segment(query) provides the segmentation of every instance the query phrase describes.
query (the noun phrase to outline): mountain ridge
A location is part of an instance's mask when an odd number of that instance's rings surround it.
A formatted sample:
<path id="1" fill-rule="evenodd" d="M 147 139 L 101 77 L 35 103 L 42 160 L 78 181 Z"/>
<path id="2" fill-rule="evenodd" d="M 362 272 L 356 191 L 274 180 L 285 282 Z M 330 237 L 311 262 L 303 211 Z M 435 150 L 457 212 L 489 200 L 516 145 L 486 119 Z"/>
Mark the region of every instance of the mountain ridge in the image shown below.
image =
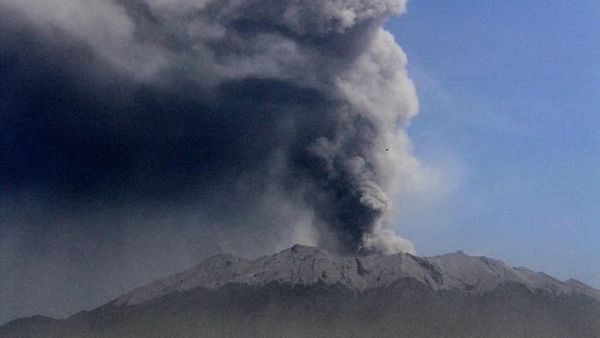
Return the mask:
<path id="1" fill-rule="evenodd" d="M 345 256 L 330 254 L 318 248 L 297 245 L 275 254 L 249 259 L 223 254 L 213 256 L 185 271 L 162 278 L 133 290 L 94 310 L 80 312 L 62 321 L 42 316 L 18 319 L 0 327 L 0 338 L 25 337 L 229 337 L 364 337 L 398 336 L 417 337 L 600 337 L 600 292 L 576 280 L 560 281 L 543 273 L 537 273 L 525 268 L 513 268 L 498 260 L 486 257 L 470 256 L 461 251 L 433 257 L 419 257 L 408 254 Z"/>
<path id="2" fill-rule="evenodd" d="M 300 245 L 296 245 L 278 253 L 249 260 L 226 254 L 215 255 L 203 261 L 194 267 L 183 272 L 162 278 L 127 293 L 116 300 L 117 305 L 135 305 L 177 291 L 184 291 L 199 287 L 214 289 L 229 283 L 255 285 L 265 285 L 271 282 L 288 283 L 292 285 L 310 285 L 321 281 L 329 285 L 339 283 L 351 289 L 361 291 L 367 289 L 387 286 L 403 278 L 413 278 L 437 290 L 458 290 L 468 293 L 482 293 L 490 291 L 507 282 L 522 284 L 531 289 L 543 289 L 556 295 L 580 293 L 600 300 L 600 291 L 578 281 L 561 281 L 542 272 L 534 272 L 526 268 L 511 268 L 502 261 L 482 256 L 470 256 L 461 251 L 432 257 L 420 257 L 404 253 L 389 255 L 374 254 L 359 256 L 343 256 L 331 254 L 319 248 Z"/>

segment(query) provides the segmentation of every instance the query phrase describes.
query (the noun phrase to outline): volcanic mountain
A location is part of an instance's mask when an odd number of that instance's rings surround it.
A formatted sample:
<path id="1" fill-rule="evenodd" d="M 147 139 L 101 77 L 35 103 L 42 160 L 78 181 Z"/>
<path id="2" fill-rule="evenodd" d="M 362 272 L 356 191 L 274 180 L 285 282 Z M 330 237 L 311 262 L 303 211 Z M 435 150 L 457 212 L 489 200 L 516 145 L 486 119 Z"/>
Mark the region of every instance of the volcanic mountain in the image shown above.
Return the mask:
<path id="1" fill-rule="evenodd" d="M 219 255 L 209 258 L 187 271 L 163 278 L 134 290 L 95 310 L 82 312 L 61 321 L 40 316 L 13 321 L 0 328 L 0 337 L 380 337 L 391 336 L 414 337 L 600 337 L 600 291 L 574 280 L 563 282 L 542 273 L 537 273 L 525 268 L 513 268 L 498 260 L 485 257 L 473 257 L 460 252 L 432 257 L 419 257 L 408 254 L 352 256 L 337 256 L 316 248 L 297 245 L 274 255 L 248 260 L 229 255 Z"/>

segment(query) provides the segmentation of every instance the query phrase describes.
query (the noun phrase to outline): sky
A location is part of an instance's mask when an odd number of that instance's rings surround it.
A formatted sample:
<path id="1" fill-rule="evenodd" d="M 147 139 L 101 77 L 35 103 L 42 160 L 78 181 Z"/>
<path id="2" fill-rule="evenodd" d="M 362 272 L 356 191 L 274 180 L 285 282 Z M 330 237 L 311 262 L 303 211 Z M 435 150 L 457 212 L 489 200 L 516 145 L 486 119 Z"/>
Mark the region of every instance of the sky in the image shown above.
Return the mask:
<path id="1" fill-rule="evenodd" d="M 408 5 L 408 14 L 390 21 L 387 26 L 409 57 L 408 71 L 416 84 L 420 103 L 420 112 L 409 128 L 414 150 L 423 163 L 444 173 L 447 188 L 443 196 L 428 199 L 414 205 L 400 205 L 396 220 L 399 232 L 414 243 L 419 254 L 432 255 L 461 249 L 470 254 L 491 256 L 504 260 L 514 266 L 525 266 L 563 279 L 575 278 L 600 288 L 600 131 L 600 1 L 479 1 L 411 0 Z"/>

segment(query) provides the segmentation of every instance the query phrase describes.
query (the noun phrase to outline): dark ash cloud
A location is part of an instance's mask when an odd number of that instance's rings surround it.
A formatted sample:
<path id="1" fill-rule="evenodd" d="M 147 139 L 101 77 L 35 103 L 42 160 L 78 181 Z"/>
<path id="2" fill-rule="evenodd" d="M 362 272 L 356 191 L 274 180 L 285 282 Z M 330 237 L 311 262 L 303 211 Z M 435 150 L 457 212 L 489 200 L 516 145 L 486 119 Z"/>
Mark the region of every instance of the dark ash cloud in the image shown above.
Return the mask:
<path id="1" fill-rule="evenodd" d="M 133 1 L 63 0 L 59 4 L 29 0 L 0 0 L 0 180 L 1 242 L 7 253 L 0 262 L 0 275 L 11 274 L 0 287 L 0 298 L 23 291 L 28 270 L 59 268 L 66 271 L 57 280 L 77 278 L 95 269 L 113 274 L 120 285 L 107 287 L 105 295 L 170 269 L 174 262 L 185 262 L 218 250 L 264 252 L 299 241 L 342 252 L 371 251 L 393 252 L 413 250 L 411 244 L 383 227 L 395 191 L 419 185 L 420 168 L 410 151 L 403 127 L 417 111 L 415 91 L 404 69 L 406 58 L 392 36 L 381 28 L 384 19 L 405 9 L 405 0 L 258 1 L 214 0 L 139 0 Z M 113 263 L 119 260 L 126 266 L 145 264 L 158 259 L 159 265 L 133 275 Z M 43 283 L 32 283 L 42 294 Z M 190 257 L 181 260 L 182 251 Z"/>

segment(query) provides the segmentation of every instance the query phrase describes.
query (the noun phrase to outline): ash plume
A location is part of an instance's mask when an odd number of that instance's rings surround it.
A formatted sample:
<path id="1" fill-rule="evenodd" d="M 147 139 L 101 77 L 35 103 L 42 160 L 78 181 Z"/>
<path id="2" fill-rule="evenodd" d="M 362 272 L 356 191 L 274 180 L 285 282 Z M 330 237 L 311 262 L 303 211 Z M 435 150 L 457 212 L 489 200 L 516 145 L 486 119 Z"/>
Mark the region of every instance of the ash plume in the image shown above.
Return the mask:
<path id="1" fill-rule="evenodd" d="M 405 10 L 406 0 L 69 0 L 58 1 L 0 0 L 0 188 L 3 236 L 0 243 L 9 243 L 20 254 L 33 247 L 46 257 L 55 247 L 49 238 L 65 241 L 59 251 L 70 258 L 75 247 L 82 252 L 111 250 L 122 233 L 147 231 L 150 215 L 160 214 L 169 225 L 181 220 L 202 230 L 203 240 L 212 245 L 233 233 L 258 243 L 295 241 L 294 229 L 308 228 L 304 240 L 333 251 L 352 253 L 363 250 L 389 253 L 413 250 L 411 244 L 383 227 L 396 191 L 419 185 L 420 167 L 410 150 L 404 128 L 417 110 L 416 92 L 405 70 L 406 57 L 390 33 L 383 29 L 384 20 Z M 21 245 L 8 238 L 9 234 L 19 237 Z M 7 262 L 1 272 L 14 268 Z M 163 232 L 177 232 L 177 226 Z"/>

